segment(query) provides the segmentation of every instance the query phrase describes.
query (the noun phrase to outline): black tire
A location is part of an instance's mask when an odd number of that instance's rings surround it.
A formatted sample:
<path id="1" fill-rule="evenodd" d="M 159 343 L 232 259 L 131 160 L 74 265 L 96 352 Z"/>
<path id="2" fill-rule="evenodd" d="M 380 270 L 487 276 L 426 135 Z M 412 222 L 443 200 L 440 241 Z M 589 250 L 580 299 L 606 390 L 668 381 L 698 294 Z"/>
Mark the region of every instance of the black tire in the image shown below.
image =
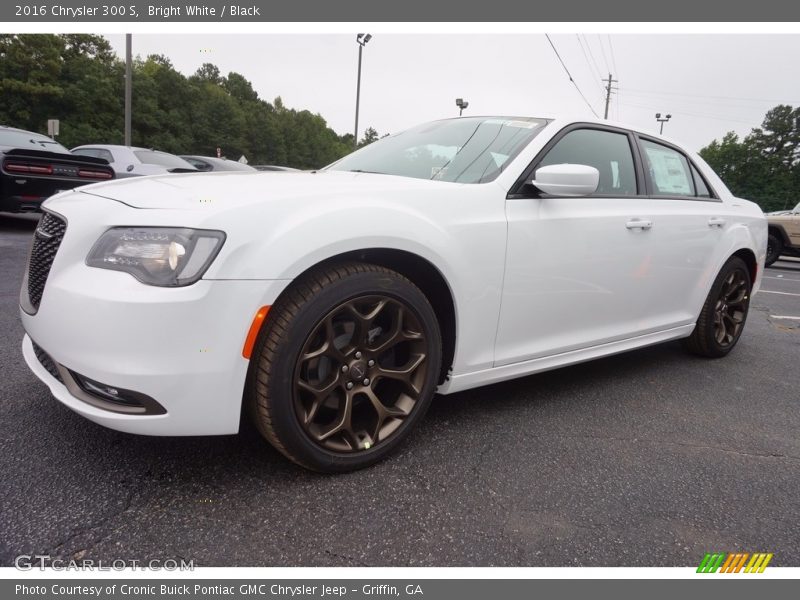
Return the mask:
<path id="1" fill-rule="evenodd" d="M 767 253 L 766 255 L 765 266 L 768 267 L 778 260 L 783 250 L 783 242 L 779 235 L 771 231 L 770 230 L 768 237 Z"/>
<path id="2" fill-rule="evenodd" d="M 259 335 L 251 361 L 246 399 L 257 428 L 274 447 L 295 463 L 312 470 L 331 473 L 353 471 L 376 463 L 396 449 L 425 414 L 435 392 L 441 364 L 441 336 L 435 313 L 424 294 L 409 280 L 395 271 L 372 264 L 349 262 L 329 266 L 312 271 L 295 281 L 271 309 Z M 401 384 L 390 380 L 389 373 L 406 373 L 400 365 L 391 371 L 384 370 L 386 353 L 405 354 L 411 364 L 422 355 L 422 363 L 410 367 Z M 396 340 L 382 355 L 374 354 L 368 369 L 373 381 L 356 374 L 368 363 L 356 349 L 362 348 L 366 354 Z M 332 431 L 339 422 L 341 432 L 318 434 L 322 427 L 314 422 L 316 415 L 334 413 Z M 384 406 L 383 388 L 402 398 L 402 409 L 394 405 Z M 376 420 L 357 431 L 354 423 L 358 412 Z M 311 361 L 317 361 L 314 372 L 319 380 L 313 390 L 307 389 Z M 357 312 L 350 333 L 340 333 L 349 326 L 337 320 Z M 397 351 L 404 344 L 415 344 L 414 348 L 426 347 L 426 352 Z M 374 302 L 376 307 L 369 315 L 360 314 L 364 303 Z M 389 309 L 391 325 L 374 325 Z M 313 391 L 312 408 L 306 407 L 305 391 Z M 347 348 L 336 348 L 341 337 L 348 335 Z M 319 350 L 311 351 L 314 340 L 322 340 Z M 332 387 L 327 393 L 316 389 Z M 381 412 L 384 407 L 393 414 Z M 328 367 L 319 366 L 325 360 Z"/>
<path id="3" fill-rule="evenodd" d="M 724 357 L 734 348 L 742 333 L 748 313 L 752 283 L 749 270 L 743 260 L 737 257 L 731 257 L 723 266 L 715 280 L 704 304 L 694 330 L 690 337 L 683 340 L 687 350 L 698 355 L 711 358 Z M 733 285 L 737 285 L 736 289 L 731 289 Z"/>

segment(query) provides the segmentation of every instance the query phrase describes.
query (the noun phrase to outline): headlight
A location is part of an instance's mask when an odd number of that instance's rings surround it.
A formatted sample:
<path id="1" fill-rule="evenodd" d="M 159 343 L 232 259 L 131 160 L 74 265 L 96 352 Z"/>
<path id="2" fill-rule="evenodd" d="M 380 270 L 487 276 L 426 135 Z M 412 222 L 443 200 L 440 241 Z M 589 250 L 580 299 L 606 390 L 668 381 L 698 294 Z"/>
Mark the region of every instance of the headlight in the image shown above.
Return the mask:
<path id="1" fill-rule="evenodd" d="M 225 239 L 225 234 L 220 231 L 157 227 L 117 227 L 106 231 L 94 245 L 86 260 L 87 266 L 127 272 L 143 283 L 150 285 L 175 287 L 189 285 L 199 280 L 217 255 Z"/>

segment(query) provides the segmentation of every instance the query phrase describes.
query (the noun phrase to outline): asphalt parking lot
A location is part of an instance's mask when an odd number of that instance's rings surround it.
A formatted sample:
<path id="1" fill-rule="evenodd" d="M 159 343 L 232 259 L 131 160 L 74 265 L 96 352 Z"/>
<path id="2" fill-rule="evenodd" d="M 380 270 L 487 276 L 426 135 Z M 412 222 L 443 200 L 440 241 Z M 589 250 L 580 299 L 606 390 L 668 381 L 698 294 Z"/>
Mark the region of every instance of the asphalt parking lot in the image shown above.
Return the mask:
<path id="1" fill-rule="evenodd" d="M 9 566 L 19 554 L 46 554 L 63 559 L 186 559 L 205 566 L 696 566 L 706 551 L 773 552 L 773 565 L 800 565 L 800 261 L 781 261 L 767 271 L 762 293 L 755 297 L 744 335 L 735 351 L 724 360 L 711 361 L 686 355 L 676 342 L 435 400 L 424 424 L 396 456 L 368 470 L 341 476 L 313 475 L 290 464 L 248 427 L 238 435 L 212 438 L 146 438 L 110 431 L 81 418 L 59 404 L 25 366 L 19 346 L 23 333 L 17 313 L 18 292 L 35 218 L 0 216 L 0 566 Z"/>

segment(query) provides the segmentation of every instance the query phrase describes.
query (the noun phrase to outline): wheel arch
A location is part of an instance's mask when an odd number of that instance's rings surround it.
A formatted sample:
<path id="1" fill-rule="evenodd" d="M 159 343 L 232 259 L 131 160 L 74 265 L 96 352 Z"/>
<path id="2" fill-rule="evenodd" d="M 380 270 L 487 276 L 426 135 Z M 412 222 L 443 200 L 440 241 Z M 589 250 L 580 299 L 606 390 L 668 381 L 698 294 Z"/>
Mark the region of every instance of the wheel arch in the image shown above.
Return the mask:
<path id="1" fill-rule="evenodd" d="M 756 278 L 758 274 L 758 262 L 755 254 L 750 248 L 741 248 L 734 252 L 726 261 L 733 257 L 741 258 L 745 263 L 748 269 L 750 276 L 752 285 L 755 285 Z"/>
<path id="2" fill-rule="evenodd" d="M 790 246 L 792 245 L 786 232 L 783 226 L 779 224 L 773 223 L 768 223 L 768 233 L 772 234 L 772 233 L 776 234 L 781 240 L 784 246 Z"/>
<path id="3" fill-rule="evenodd" d="M 394 270 L 407 278 L 421 290 L 431 304 L 439 323 L 442 340 L 442 365 L 438 380 L 439 384 L 444 383 L 448 378 L 454 362 L 457 332 L 457 316 L 454 295 L 449 283 L 439 268 L 427 259 L 410 251 L 391 248 L 373 247 L 342 252 L 318 261 L 307 267 L 297 275 L 296 279 L 302 278 L 306 273 L 332 264 L 344 262 L 361 262 L 378 265 Z M 293 284 L 289 284 L 280 295 L 276 302 L 291 288 Z"/>

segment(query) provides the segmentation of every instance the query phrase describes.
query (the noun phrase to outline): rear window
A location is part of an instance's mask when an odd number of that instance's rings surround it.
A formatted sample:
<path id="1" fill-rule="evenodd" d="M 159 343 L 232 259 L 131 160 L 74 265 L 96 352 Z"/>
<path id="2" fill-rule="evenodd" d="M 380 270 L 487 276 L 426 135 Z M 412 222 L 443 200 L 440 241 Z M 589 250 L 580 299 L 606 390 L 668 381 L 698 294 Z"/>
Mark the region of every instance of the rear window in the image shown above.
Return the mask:
<path id="1" fill-rule="evenodd" d="M 53 152 L 68 153 L 67 149 L 57 142 L 43 135 L 30 132 L 18 131 L 0 130 L 0 146 L 8 146 L 25 149 L 30 149 L 45 150 Z"/>
<path id="2" fill-rule="evenodd" d="M 254 168 L 246 164 L 231 160 L 219 159 L 215 162 L 219 170 L 242 171 L 254 171 Z"/>
<path id="3" fill-rule="evenodd" d="M 186 161 L 176 156 L 167 153 L 149 150 L 135 150 L 134 154 L 142 163 L 162 166 L 168 168 L 195 169 L 192 165 Z"/>
<path id="4" fill-rule="evenodd" d="M 114 162 L 111 152 L 105 149 L 99 148 L 78 148 L 71 151 L 72 154 L 97 158 L 103 159 L 110 163 Z"/>

